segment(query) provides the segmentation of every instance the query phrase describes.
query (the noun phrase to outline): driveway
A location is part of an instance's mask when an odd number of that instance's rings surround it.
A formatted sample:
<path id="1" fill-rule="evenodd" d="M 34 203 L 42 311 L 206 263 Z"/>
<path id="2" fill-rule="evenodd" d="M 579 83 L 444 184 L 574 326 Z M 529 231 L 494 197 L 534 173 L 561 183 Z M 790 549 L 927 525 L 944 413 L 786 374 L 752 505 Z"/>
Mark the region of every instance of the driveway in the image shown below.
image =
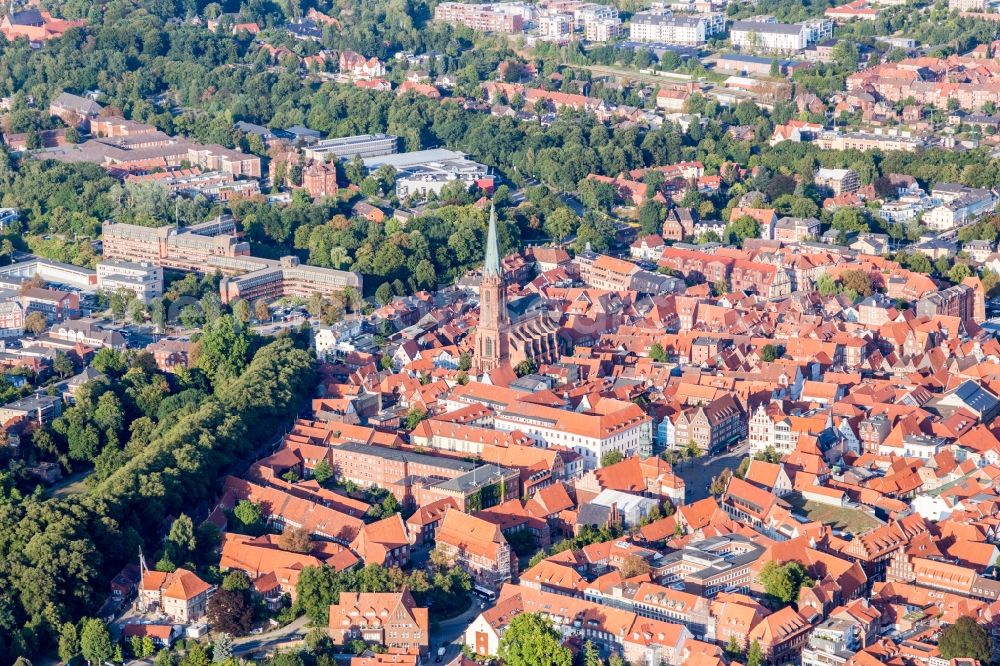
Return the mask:
<path id="1" fill-rule="evenodd" d="M 709 497 L 709 486 L 713 478 L 719 475 L 724 469 L 728 469 L 735 473 L 741 461 L 748 453 L 749 445 L 745 442 L 732 452 L 709 457 L 701 457 L 685 461 L 675 466 L 675 472 L 685 480 L 687 504 Z"/>

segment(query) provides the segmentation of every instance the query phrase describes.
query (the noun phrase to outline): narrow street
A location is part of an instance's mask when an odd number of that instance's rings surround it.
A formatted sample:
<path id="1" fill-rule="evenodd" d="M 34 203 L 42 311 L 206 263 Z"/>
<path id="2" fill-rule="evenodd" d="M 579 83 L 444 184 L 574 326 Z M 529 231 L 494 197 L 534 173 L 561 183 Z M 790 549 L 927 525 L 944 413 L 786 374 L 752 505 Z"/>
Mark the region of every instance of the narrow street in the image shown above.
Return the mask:
<path id="1" fill-rule="evenodd" d="M 483 602 L 480 598 L 470 594 L 471 602 L 469 609 L 464 613 L 453 618 L 439 622 L 431 631 L 431 643 L 430 648 L 431 660 L 436 661 L 438 649 L 443 646 L 447 648 L 442 661 L 446 663 L 458 656 L 464 641 L 464 633 L 469 624 L 481 613 L 492 606 L 492 604 Z"/>

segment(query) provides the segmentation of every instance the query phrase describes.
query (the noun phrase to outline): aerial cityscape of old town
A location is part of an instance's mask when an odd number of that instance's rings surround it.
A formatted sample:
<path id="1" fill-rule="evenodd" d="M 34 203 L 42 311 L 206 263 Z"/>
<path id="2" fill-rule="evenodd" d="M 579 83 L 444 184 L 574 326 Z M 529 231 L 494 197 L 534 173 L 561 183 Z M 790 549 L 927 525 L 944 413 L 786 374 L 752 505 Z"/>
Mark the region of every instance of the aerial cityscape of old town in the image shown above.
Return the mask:
<path id="1" fill-rule="evenodd" d="M 0 666 L 1000 666 L 1000 0 L 9 0 L 0 14 Z"/>

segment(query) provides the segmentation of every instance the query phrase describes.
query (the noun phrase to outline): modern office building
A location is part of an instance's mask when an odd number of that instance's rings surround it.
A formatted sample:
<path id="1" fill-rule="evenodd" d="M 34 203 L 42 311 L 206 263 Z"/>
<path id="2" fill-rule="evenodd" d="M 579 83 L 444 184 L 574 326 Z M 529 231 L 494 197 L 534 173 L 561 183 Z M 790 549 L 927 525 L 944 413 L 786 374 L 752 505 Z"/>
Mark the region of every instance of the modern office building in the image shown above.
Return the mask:
<path id="1" fill-rule="evenodd" d="M 118 259 L 110 259 L 97 264 L 97 274 L 98 288 L 103 291 L 111 293 L 122 289 L 133 292 L 138 300 L 147 304 L 155 298 L 162 296 L 164 285 L 163 268 L 150 262 L 135 262 Z"/>
<path id="2" fill-rule="evenodd" d="M 367 158 L 363 162 L 368 171 L 373 172 L 383 165 L 392 166 L 397 172 L 396 187 L 397 196 L 401 199 L 408 197 L 425 198 L 429 192 L 440 194 L 446 184 L 460 179 L 467 187 L 477 186 L 486 191 L 491 191 L 493 187 L 493 176 L 489 167 L 466 158 L 465 154 L 458 152 L 440 148 Z"/>
<path id="3" fill-rule="evenodd" d="M 336 159 L 344 159 L 348 160 L 356 156 L 363 158 L 368 158 L 394 154 L 398 149 L 398 137 L 390 134 L 361 135 L 335 138 L 319 141 L 305 148 L 303 152 L 306 160 L 320 162 Z"/>
<path id="4" fill-rule="evenodd" d="M 106 259 L 146 262 L 167 269 L 205 273 L 218 271 L 226 276 L 220 285 L 221 299 L 227 303 L 237 299 L 268 299 L 286 296 L 300 296 L 306 298 L 316 291 L 326 293 L 347 288 L 362 289 L 360 274 L 299 264 L 298 257 L 290 256 L 275 260 L 250 256 L 249 244 L 238 239 L 232 232 L 232 221 L 223 219 L 181 230 L 172 226 L 154 228 L 108 222 L 103 225 L 104 255 Z"/>

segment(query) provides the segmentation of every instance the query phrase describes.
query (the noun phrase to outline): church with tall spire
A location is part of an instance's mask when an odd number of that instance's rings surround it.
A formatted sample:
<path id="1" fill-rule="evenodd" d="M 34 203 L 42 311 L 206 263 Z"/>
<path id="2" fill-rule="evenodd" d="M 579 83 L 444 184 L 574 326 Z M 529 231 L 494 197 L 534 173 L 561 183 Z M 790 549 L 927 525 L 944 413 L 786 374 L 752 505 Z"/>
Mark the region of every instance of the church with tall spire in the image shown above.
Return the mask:
<path id="1" fill-rule="evenodd" d="M 484 267 L 479 293 L 480 301 L 480 312 L 476 338 L 475 357 L 476 365 L 481 372 L 487 373 L 510 361 L 509 334 L 509 315 L 507 308 L 506 288 L 501 265 L 497 230 L 495 206 L 491 203 Z"/>
<path id="2" fill-rule="evenodd" d="M 529 359 L 538 364 L 553 362 L 558 359 L 559 348 L 557 332 L 559 327 L 557 322 L 551 319 L 538 295 L 523 296 L 510 305 L 507 298 L 507 289 L 500 254 L 495 206 L 491 205 L 484 266 L 479 288 L 479 321 L 475 338 L 474 365 L 481 374 L 488 374 L 503 366 L 513 366 Z M 515 321 L 511 320 L 511 310 L 517 314 Z"/>

